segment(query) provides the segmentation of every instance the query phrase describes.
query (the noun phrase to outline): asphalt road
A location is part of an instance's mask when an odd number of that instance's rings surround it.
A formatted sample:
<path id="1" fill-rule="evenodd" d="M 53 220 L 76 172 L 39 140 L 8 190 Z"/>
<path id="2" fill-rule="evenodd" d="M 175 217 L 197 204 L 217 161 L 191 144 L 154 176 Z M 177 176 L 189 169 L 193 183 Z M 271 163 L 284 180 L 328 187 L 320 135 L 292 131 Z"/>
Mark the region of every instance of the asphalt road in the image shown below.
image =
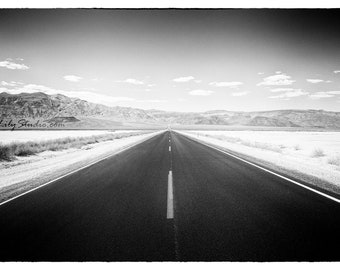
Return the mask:
<path id="1" fill-rule="evenodd" d="M 165 132 L 119 154 L 91 166 L 0 206 L 0 236 L 1 242 L 0 261 L 272 261 L 340 261 L 338 247 L 340 240 L 340 208 L 339 204 L 280 178 L 173 132 Z M 172 169 L 173 181 L 173 218 L 168 218 L 168 171 Z M 169 148 L 169 136 L 171 136 L 171 152 Z"/>

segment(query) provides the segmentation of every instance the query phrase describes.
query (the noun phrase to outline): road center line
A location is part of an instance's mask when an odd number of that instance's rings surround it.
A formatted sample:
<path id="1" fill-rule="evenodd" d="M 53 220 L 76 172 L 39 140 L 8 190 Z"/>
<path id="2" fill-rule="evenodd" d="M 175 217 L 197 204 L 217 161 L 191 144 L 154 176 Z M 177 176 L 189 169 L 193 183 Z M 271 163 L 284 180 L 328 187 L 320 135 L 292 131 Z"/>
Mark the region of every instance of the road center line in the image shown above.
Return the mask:
<path id="1" fill-rule="evenodd" d="M 171 152 L 171 146 L 169 146 L 169 152 Z"/>
<path id="2" fill-rule="evenodd" d="M 173 185 L 172 172 L 170 169 L 168 176 L 168 186 L 167 203 L 167 219 L 173 219 L 174 217 L 173 197 Z"/>

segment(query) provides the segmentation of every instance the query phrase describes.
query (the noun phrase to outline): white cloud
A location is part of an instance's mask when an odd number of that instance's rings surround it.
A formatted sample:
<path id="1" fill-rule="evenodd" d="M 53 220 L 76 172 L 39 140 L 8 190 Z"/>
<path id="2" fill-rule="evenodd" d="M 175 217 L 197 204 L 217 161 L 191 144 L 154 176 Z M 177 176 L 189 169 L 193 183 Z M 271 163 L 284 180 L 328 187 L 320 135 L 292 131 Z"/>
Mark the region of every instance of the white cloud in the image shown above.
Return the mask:
<path id="1" fill-rule="evenodd" d="M 60 91 L 41 85 L 32 84 L 28 84 L 26 85 L 12 89 L 2 88 L 1 91 L 3 92 L 5 91 L 11 94 L 19 94 L 24 92 L 25 93 L 32 93 L 41 92 L 45 93 L 49 95 L 55 95 L 61 93 L 62 95 L 64 91 Z"/>
<path id="2" fill-rule="evenodd" d="M 336 95 L 340 95 L 340 91 L 319 91 L 321 92 L 317 92 L 310 95 L 311 98 L 314 99 L 326 98 L 333 97 Z"/>
<path id="3" fill-rule="evenodd" d="M 322 82 L 324 82 L 324 80 L 318 79 L 306 79 L 306 81 L 314 84 Z"/>
<path id="4" fill-rule="evenodd" d="M 291 80 L 291 76 L 289 76 L 285 74 L 276 74 L 278 75 L 274 75 L 264 78 L 262 82 L 258 83 L 257 86 L 264 85 L 272 86 L 279 85 L 290 85 L 295 82 L 295 80 Z"/>
<path id="5" fill-rule="evenodd" d="M 332 72 L 336 73 L 334 74 L 340 73 L 340 70 L 336 70 Z"/>
<path id="6" fill-rule="evenodd" d="M 166 100 L 152 99 L 148 99 L 144 100 L 136 100 L 136 102 L 141 103 L 160 103 L 167 102 Z"/>
<path id="7" fill-rule="evenodd" d="M 9 83 L 5 81 L 1 81 L 0 85 L 3 86 L 14 86 L 17 84 L 13 83 Z"/>
<path id="8" fill-rule="evenodd" d="M 188 76 L 186 77 L 181 77 L 173 79 L 174 82 L 186 82 L 196 79 L 192 76 Z"/>
<path id="9" fill-rule="evenodd" d="M 146 93 L 147 92 L 153 91 L 150 89 L 145 89 Z"/>
<path id="10" fill-rule="evenodd" d="M 310 93 L 305 91 L 304 91 L 300 89 L 295 89 L 293 90 L 289 90 L 279 95 L 274 96 L 270 96 L 269 98 L 276 99 L 276 98 L 283 99 L 287 99 L 302 96 L 307 95 Z"/>
<path id="11" fill-rule="evenodd" d="M 256 74 L 260 75 L 264 75 L 264 72 L 259 72 Z"/>
<path id="12" fill-rule="evenodd" d="M 29 67 L 23 64 L 19 64 L 11 61 L 11 59 L 6 59 L 5 61 L 1 61 L 0 63 L 0 67 L 2 67 L 13 70 L 19 69 L 17 70 L 25 70 L 29 69 Z"/>
<path id="13" fill-rule="evenodd" d="M 74 82 L 78 82 L 84 78 L 74 75 L 66 75 L 62 77 L 64 78 L 64 79 L 68 81 Z"/>
<path id="14" fill-rule="evenodd" d="M 195 83 L 201 83 L 203 81 L 201 80 L 194 80 Z"/>
<path id="15" fill-rule="evenodd" d="M 145 83 L 142 81 L 130 78 L 126 79 L 125 81 L 122 81 L 130 84 L 138 85 L 142 85 Z"/>
<path id="16" fill-rule="evenodd" d="M 199 96 L 208 96 L 212 94 L 213 92 L 214 94 L 214 91 L 208 90 L 196 89 L 198 90 L 193 90 L 189 92 L 190 95 Z"/>
<path id="17" fill-rule="evenodd" d="M 11 82 L 1 81 L 0 84 L 2 86 L 10 87 L 14 87 L 19 85 L 23 85 L 23 84 L 22 82 L 18 82 L 12 81 Z"/>
<path id="18" fill-rule="evenodd" d="M 243 84 L 242 82 L 233 81 L 231 82 L 212 82 L 208 84 L 216 87 L 226 87 L 235 88 Z"/>
<path id="19" fill-rule="evenodd" d="M 300 90 L 302 89 L 288 88 L 277 88 L 269 90 L 272 92 L 281 92 L 296 91 Z"/>
<path id="20" fill-rule="evenodd" d="M 27 84 L 13 89 L 4 88 L 0 88 L 0 92 L 6 92 L 12 94 L 19 94 L 24 92 L 27 93 L 34 93 L 41 92 L 50 95 L 54 95 L 61 94 L 69 97 L 82 99 L 93 103 L 97 103 L 109 106 L 115 106 L 117 102 L 126 101 L 134 101 L 135 99 L 127 97 L 117 97 L 94 93 L 89 91 L 71 91 L 59 90 L 55 89 L 42 85 L 31 84 Z"/>
<path id="21" fill-rule="evenodd" d="M 75 91 L 65 92 L 63 94 L 71 97 L 79 98 L 88 101 L 88 102 L 97 103 L 109 106 L 115 106 L 117 102 L 128 101 L 134 101 L 135 99 L 127 97 L 117 97 L 100 94 L 95 93 L 87 91 L 83 91 L 79 92 Z"/>
<path id="22" fill-rule="evenodd" d="M 283 72 L 279 71 L 274 72 L 277 74 L 281 74 Z"/>
<path id="23" fill-rule="evenodd" d="M 244 92 L 236 92 L 232 93 L 232 96 L 243 96 L 248 94 L 250 92 L 246 91 L 242 91 Z"/>
<path id="24" fill-rule="evenodd" d="M 151 87 L 153 87 L 157 85 L 155 84 L 149 84 L 146 86 Z"/>
<path id="25" fill-rule="evenodd" d="M 333 97 L 333 95 L 329 94 L 326 92 L 317 92 L 312 94 L 309 96 L 313 99 L 326 98 Z"/>
<path id="26" fill-rule="evenodd" d="M 144 85 L 144 82 L 133 78 L 127 78 L 129 79 L 121 80 L 117 80 L 116 82 L 122 83 L 126 83 L 136 85 Z"/>

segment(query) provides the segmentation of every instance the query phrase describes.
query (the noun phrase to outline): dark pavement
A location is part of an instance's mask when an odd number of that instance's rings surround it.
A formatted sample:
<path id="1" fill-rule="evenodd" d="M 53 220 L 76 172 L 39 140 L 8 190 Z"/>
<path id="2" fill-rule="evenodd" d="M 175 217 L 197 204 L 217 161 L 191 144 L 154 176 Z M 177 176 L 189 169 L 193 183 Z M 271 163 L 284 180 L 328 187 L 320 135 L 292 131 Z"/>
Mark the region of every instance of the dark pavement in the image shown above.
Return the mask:
<path id="1" fill-rule="evenodd" d="M 337 203 L 243 162 L 189 139 L 177 133 L 171 132 L 171 152 L 169 152 L 169 132 L 164 132 L 132 148 L 0 206 L 0 236 L 1 242 L 0 261 L 211 261 L 340 261 L 338 246 L 340 242 L 340 205 Z M 174 219 L 167 219 L 167 202 L 168 174 L 171 167 L 173 172 Z"/>

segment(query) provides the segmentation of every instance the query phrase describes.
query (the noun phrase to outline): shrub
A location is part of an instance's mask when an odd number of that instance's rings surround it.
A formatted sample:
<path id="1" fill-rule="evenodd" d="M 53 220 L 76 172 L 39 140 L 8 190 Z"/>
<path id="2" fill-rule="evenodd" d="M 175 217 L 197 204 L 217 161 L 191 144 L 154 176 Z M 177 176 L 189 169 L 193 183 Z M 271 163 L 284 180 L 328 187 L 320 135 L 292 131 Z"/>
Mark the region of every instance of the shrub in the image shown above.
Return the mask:
<path id="1" fill-rule="evenodd" d="M 340 155 L 336 156 L 335 156 L 328 159 L 328 163 L 332 165 L 340 166 Z"/>
<path id="2" fill-rule="evenodd" d="M 36 153 L 41 152 L 40 146 L 31 142 L 26 142 L 28 143 L 11 144 L 10 147 L 12 147 L 14 155 L 19 156 L 27 156 L 32 155 Z"/>
<path id="3" fill-rule="evenodd" d="M 280 153 L 282 152 L 282 150 L 279 146 L 273 145 L 267 143 L 257 142 L 243 141 L 240 143 L 246 146 L 266 150 L 275 152 Z"/>
<path id="4" fill-rule="evenodd" d="M 281 153 L 283 151 L 281 150 L 287 147 L 283 145 L 278 146 L 266 143 L 259 142 L 255 142 L 243 140 L 237 137 L 234 137 L 222 135 L 214 135 L 202 134 L 205 135 L 207 137 L 211 137 L 217 139 L 226 141 L 232 143 L 237 143 L 250 147 L 257 148 L 270 151 Z"/>
<path id="5" fill-rule="evenodd" d="M 311 155 L 311 157 L 321 157 L 325 156 L 325 154 L 323 150 L 319 148 L 318 149 L 314 149 L 314 150 Z"/>
<path id="6" fill-rule="evenodd" d="M 301 148 L 299 144 L 296 144 L 294 147 L 294 148 L 296 151 L 301 150 Z"/>
<path id="7" fill-rule="evenodd" d="M 13 157 L 13 153 L 11 151 L 10 147 L 6 145 L 0 145 L 0 160 L 10 161 Z"/>
<path id="8" fill-rule="evenodd" d="M 61 150 L 61 148 L 60 144 L 56 143 L 52 143 L 48 145 L 47 148 L 48 151 L 56 151 Z"/>

